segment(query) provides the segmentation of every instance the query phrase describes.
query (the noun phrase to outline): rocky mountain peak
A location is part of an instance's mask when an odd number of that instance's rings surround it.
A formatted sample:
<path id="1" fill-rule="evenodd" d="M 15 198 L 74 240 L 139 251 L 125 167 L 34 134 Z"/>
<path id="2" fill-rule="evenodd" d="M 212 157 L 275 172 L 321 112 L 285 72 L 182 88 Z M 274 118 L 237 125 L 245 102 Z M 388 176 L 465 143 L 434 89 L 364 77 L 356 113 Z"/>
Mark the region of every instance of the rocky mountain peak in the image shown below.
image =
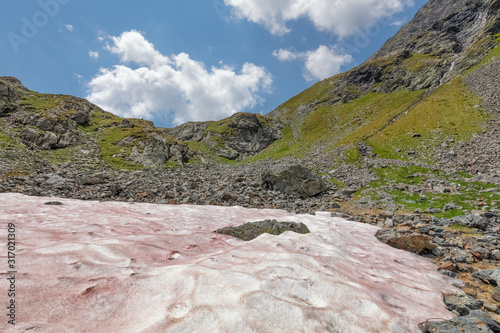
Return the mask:
<path id="1" fill-rule="evenodd" d="M 431 54 L 437 56 L 451 56 L 462 52 L 476 40 L 483 38 L 485 34 L 494 34 L 499 31 L 498 16 L 499 1 L 483 0 L 460 0 L 456 1 L 442 0 L 430 1 L 421 8 L 413 19 L 407 24 L 393 37 L 388 40 L 381 49 L 369 58 L 370 61 L 392 54 Z"/>

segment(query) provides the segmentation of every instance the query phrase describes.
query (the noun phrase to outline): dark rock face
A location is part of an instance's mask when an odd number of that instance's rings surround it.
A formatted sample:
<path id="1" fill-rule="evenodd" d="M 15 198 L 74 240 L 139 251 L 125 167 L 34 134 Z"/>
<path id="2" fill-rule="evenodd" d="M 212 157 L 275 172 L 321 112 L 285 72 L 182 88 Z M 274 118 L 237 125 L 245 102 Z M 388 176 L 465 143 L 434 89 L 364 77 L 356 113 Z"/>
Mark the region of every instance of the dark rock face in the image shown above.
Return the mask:
<path id="1" fill-rule="evenodd" d="M 262 180 L 265 188 L 267 189 L 276 190 L 289 195 L 292 195 L 306 198 L 314 196 L 326 190 L 326 187 L 322 179 L 305 167 L 298 165 L 290 167 L 283 171 L 276 174 L 270 171 L 268 171 L 262 174 Z"/>
<path id="2" fill-rule="evenodd" d="M 202 141 L 204 137 L 204 133 L 208 126 L 210 122 L 187 122 L 189 123 L 182 124 L 174 128 L 167 130 L 170 135 L 181 141 L 193 141 L 198 142 Z"/>
<path id="3" fill-rule="evenodd" d="M 20 96 L 20 92 L 27 92 L 27 90 L 18 79 L 11 77 L 0 77 L 0 116 L 6 115 L 14 110 L 19 104 Z"/>
<path id="4" fill-rule="evenodd" d="M 203 142 L 210 146 L 217 155 L 224 158 L 232 160 L 240 160 L 253 155 L 268 147 L 275 141 L 282 137 L 283 124 L 275 119 L 250 113 L 238 113 L 230 117 L 217 122 L 206 122 L 196 123 L 192 122 L 184 124 L 172 129 L 168 129 L 167 132 L 178 140 L 187 141 Z"/>
<path id="5" fill-rule="evenodd" d="M 393 37 L 386 42 L 382 48 L 369 59 L 379 58 L 390 54 L 406 52 L 426 54 L 431 53 L 447 56 L 462 52 L 472 40 L 480 29 L 496 33 L 498 28 L 495 24 L 499 12 L 495 9 L 499 1 L 477 0 L 470 1 L 466 0 L 451 1 L 445 0 L 430 1 L 421 8 L 413 19 L 406 25 Z"/>
<path id="6" fill-rule="evenodd" d="M 278 235 L 286 231 L 292 231 L 297 233 L 306 234 L 310 232 L 305 224 L 301 223 L 289 222 L 279 222 L 275 220 L 267 220 L 263 221 L 246 223 L 242 225 L 234 227 L 228 227 L 215 230 L 215 232 L 222 234 L 230 235 L 236 237 L 245 241 L 248 241 L 253 239 L 264 233 L 268 233 L 274 235 Z"/>
<path id="7" fill-rule="evenodd" d="M 186 145 L 179 142 L 172 142 L 165 136 L 158 133 L 150 133 L 147 138 L 146 138 L 135 145 L 125 142 L 118 143 L 126 147 L 131 146 L 131 152 L 127 159 L 145 166 L 154 168 L 164 166 L 167 161 L 175 161 L 181 164 L 185 162 L 188 155 L 189 149 Z"/>

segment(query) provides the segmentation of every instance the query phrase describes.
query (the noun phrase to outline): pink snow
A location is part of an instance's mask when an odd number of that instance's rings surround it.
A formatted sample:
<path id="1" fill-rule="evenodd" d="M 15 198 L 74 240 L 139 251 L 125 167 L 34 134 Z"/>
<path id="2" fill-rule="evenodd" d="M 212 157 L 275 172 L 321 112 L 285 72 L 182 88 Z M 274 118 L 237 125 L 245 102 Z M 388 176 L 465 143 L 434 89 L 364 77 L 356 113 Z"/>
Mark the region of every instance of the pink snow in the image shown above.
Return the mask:
<path id="1" fill-rule="evenodd" d="M 458 292 L 430 261 L 416 255 L 392 248 L 378 241 L 375 236 L 378 227 L 347 221 L 322 212 L 315 215 L 295 215 L 282 210 L 262 210 L 233 207 L 139 204 L 116 202 L 97 202 L 24 196 L 19 194 L 0 194 L 0 241 L 2 245 L 0 273 L 1 332 L 173 332 L 291 332 L 388 333 L 420 332 L 418 325 L 432 318 L 449 319 L 454 315 L 447 311 L 442 299 L 443 293 Z M 305 223 L 312 233 L 304 235 L 290 232 L 277 236 L 265 234 L 249 242 L 214 233 L 214 229 L 265 219 Z M 10 222 L 16 225 L 16 326 L 8 324 L 7 309 L 8 304 L 7 227 Z M 61 206 L 50 206 L 43 203 L 56 200 L 62 202 Z"/>

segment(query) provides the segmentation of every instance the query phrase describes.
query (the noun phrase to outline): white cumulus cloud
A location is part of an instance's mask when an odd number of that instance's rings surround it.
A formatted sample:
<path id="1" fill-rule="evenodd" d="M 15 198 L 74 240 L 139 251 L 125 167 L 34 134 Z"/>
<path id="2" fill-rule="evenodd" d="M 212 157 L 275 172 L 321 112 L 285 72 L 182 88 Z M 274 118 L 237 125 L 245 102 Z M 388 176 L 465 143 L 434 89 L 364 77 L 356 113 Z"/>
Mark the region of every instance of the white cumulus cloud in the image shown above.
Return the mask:
<path id="1" fill-rule="evenodd" d="M 88 53 L 90 58 L 96 60 L 99 58 L 99 53 L 96 51 L 89 51 Z"/>
<path id="2" fill-rule="evenodd" d="M 119 37 L 110 37 L 111 45 L 106 46 L 107 50 L 120 56 L 120 63 L 110 68 L 101 68 L 100 72 L 89 82 L 90 91 L 87 99 L 107 110 L 124 117 L 149 118 L 157 117 L 167 119 L 177 124 L 189 121 L 199 121 L 220 119 L 240 111 L 251 108 L 263 101 L 259 93 L 268 92 L 272 83 L 272 77 L 266 69 L 251 63 L 246 63 L 238 70 L 228 66 L 206 68 L 203 63 L 192 59 L 185 53 L 168 56 L 163 55 L 139 32 L 134 30 L 122 33 Z M 137 68 L 133 68 L 130 64 L 135 64 Z"/>
<path id="3" fill-rule="evenodd" d="M 290 61 L 295 60 L 300 57 L 301 53 L 299 53 L 293 50 L 289 49 L 280 49 L 278 50 L 274 50 L 273 52 L 273 56 L 279 60 L 282 61 Z"/>
<path id="4" fill-rule="evenodd" d="M 233 13 L 238 17 L 263 25 L 272 33 L 276 35 L 282 35 L 290 31 L 286 23 L 303 17 L 308 18 L 318 30 L 332 32 L 340 36 L 346 36 L 356 33 L 360 27 L 372 23 L 377 20 L 394 14 L 401 11 L 406 7 L 413 4 L 413 0 L 274 0 L 224 0 L 225 4 L 233 8 Z"/>
<path id="5" fill-rule="evenodd" d="M 343 52 L 335 47 L 329 47 L 321 44 L 316 50 L 301 52 L 291 50 L 281 49 L 273 51 L 273 56 L 282 61 L 289 61 L 299 59 L 304 62 L 304 76 L 308 81 L 317 80 L 321 80 L 340 73 L 342 66 L 350 64 L 353 60 L 352 56 Z"/>

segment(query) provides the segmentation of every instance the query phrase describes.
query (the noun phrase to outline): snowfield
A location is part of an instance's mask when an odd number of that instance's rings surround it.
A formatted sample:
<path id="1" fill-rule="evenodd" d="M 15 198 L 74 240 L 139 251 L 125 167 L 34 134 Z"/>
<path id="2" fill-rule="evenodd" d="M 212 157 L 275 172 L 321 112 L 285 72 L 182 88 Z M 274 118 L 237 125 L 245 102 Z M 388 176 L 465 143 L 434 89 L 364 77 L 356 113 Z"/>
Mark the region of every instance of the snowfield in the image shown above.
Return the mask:
<path id="1" fill-rule="evenodd" d="M 459 292 L 437 270 L 433 263 L 419 256 L 392 248 L 378 241 L 374 235 L 379 228 L 334 217 L 327 213 L 312 215 L 296 215 L 280 210 L 260 210 L 237 207 L 137 204 L 118 202 L 96 202 L 26 196 L 17 194 L 0 194 L 0 241 L 4 250 L 0 253 L 0 298 L 3 309 L 0 332 L 87 332 L 292 332 L 387 333 L 420 332 L 418 325 L 432 318 L 445 320 L 455 316 L 446 309 L 442 299 L 443 293 Z M 301 235 L 289 231 L 277 236 L 265 234 L 249 242 L 212 232 L 216 229 L 264 219 L 305 223 L 312 233 Z M 7 235 L 9 222 L 15 226 L 15 297 L 8 297 Z M 15 299 L 15 326 L 8 324 L 7 309 L 10 299 Z M 43 203 L 58 200 L 63 205 L 47 205 Z"/>

